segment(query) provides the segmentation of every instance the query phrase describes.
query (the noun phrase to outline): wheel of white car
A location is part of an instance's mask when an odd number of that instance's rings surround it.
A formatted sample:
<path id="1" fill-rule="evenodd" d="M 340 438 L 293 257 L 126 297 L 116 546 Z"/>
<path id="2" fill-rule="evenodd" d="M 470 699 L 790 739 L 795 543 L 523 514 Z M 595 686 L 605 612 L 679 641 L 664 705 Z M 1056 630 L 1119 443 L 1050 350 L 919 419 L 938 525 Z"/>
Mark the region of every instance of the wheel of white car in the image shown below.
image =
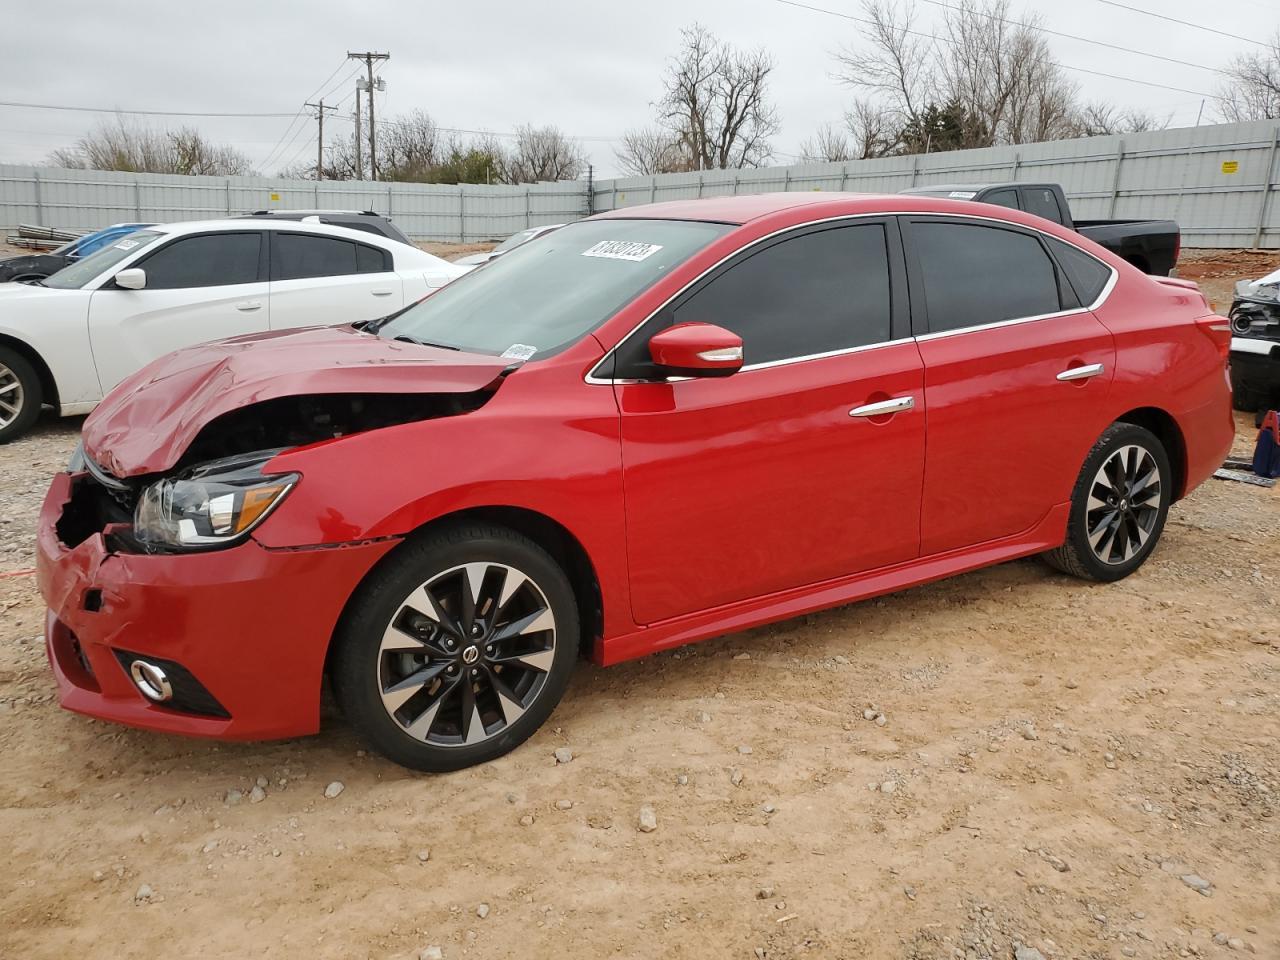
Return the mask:
<path id="1" fill-rule="evenodd" d="M 0 444 L 14 439 L 27 431 L 38 416 L 42 401 L 42 392 L 39 378 L 32 364 L 21 354 L 8 347 L 0 345 Z"/>

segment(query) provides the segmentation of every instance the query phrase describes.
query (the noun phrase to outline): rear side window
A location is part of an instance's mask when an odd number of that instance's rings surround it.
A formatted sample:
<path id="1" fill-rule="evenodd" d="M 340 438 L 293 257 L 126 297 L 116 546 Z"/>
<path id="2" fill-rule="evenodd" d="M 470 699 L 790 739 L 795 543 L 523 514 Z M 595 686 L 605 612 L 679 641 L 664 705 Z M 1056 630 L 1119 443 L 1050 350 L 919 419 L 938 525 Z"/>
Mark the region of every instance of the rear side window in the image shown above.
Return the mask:
<path id="1" fill-rule="evenodd" d="M 1006 229 L 973 224 L 916 221 L 910 226 L 927 303 L 930 333 L 937 333 L 1056 312 L 1061 309 L 1054 264 L 1035 236 Z"/>
<path id="2" fill-rule="evenodd" d="M 297 234 L 277 233 L 271 271 L 273 281 L 382 272 L 391 269 L 385 251 L 349 241 L 320 236 Z"/>
<path id="3" fill-rule="evenodd" d="M 1045 238 L 1071 286 L 1079 298 L 1081 303 L 1087 306 L 1095 302 L 1110 279 L 1111 270 L 1099 261 L 1072 245 L 1052 237 Z"/>
<path id="4" fill-rule="evenodd" d="M 1060 224 L 1063 222 L 1063 216 L 1059 206 L 1056 194 L 1053 190 L 1045 188 L 1024 188 L 1025 210 L 1030 213 Z"/>
<path id="5" fill-rule="evenodd" d="M 890 340 L 891 305 L 889 264 L 885 230 L 881 224 L 864 224 L 829 229 L 782 240 L 740 261 L 679 304 L 672 313 L 672 323 L 699 322 L 715 324 L 737 333 L 744 341 L 744 364 L 750 365 L 814 355 Z"/>
<path id="6" fill-rule="evenodd" d="M 158 250 L 138 265 L 146 271 L 146 289 L 176 289 L 252 283 L 259 279 L 259 261 L 261 246 L 261 234 L 257 232 L 228 234 L 216 234 L 181 238 Z"/>
<path id="7" fill-rule="evenodd" d="M 1014 209 L 1018 209 L 1019 205 L 1017 200 L 1016 191 L 1012 189 L 996 191 L 987 195 L 981 202 L 992 204 Z"/>

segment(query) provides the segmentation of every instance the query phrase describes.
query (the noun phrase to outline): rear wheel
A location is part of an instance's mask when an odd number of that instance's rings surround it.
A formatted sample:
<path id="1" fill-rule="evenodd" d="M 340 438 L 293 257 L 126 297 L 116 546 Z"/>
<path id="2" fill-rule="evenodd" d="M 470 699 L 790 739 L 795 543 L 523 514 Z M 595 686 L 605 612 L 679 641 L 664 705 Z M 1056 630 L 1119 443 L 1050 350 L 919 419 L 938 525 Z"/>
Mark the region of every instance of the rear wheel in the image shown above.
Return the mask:
<path id="1" fill-rule="evenodd" d="M 546 720 L 564 693 L 576 659 L 580 632 L 576 601 L 568 579 L 553 559 L 534 542 L 504 527 L 470 524 L 442 530 L 401 547 L 361 588 L 338 631 L 332 674 L 335 696 L 352 726 L 380 752 L 403 766 L 426 771 L 453 771 L 498 757 L 522 743 Z"/>
<path id="2" fill-rule="evenodd" d="M 1145 428 L 1127 423 L 1115 423 L 1104 432 L 1088 455 L 1073 491 L 1066 542 L 1043 556 L 1055 568 L 1087 580 L 1114 581 L 1129 575 L 1145 561 L 1160 540 L 1172 495 L 1172 473 L 1166 450 L 1157 437 Z"/>
<path id="3" fill-rule="evenodd" d="M 42 401 L 41 385 L 37 373 L 29 361 L 20 354 L 7 347 L 0 346 L 0 443 L 8 442 L 26 432 L 38 417 Z"/>

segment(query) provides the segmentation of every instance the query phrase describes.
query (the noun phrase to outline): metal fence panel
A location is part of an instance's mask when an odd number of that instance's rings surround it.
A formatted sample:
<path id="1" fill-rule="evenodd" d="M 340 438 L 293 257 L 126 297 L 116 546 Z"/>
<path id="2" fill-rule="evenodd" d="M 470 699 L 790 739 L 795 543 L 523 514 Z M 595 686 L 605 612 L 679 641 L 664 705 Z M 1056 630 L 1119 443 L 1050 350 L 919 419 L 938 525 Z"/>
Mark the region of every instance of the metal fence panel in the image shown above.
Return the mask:
<path id="1" fill-rule="evenodd" d="M 778 191 L 894 192 L 927 184 L 1017 180 L 1061 182 L 1077 219 L 1170 218 L 1180 222 L 1185 246 L 1224 247 L 1249 246 L 1280 247 L 1280 155 L 1280 122 L 1262 121 L 858 161 L 745 170 L 720 170 L 597 181 L 590 187 L 582 181 L 520 185 L 442 185 L 402 183 L 286 181 L 251 177 L 186 177 L 0 165 L 0 224 L 11 229 L 21 222 L 86 231 L 129 219 L 160 222 L 221 217 L 265 209 L 369 209 L 389 215 L 413 239 L 449 241 L 495 241 L 530 226 L 563 222 L 599 211 L 663 201 Z"/>

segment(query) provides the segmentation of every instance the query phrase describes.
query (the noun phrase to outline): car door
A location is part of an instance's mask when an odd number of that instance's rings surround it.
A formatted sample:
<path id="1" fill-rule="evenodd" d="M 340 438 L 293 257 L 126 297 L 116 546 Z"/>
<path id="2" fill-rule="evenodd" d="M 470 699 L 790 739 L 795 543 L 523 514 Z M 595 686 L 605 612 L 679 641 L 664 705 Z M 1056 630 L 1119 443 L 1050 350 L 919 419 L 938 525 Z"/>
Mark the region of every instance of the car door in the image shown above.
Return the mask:
<path id="1" fill-rule="evenodd" d="M 1113 375 L 1115 352 L 1111 334 L 1078 300 L 1040 236 L 1033 231 L 988 221 L 904 217 L 914 304 L 920 303 L 918 340 L 925 367 L 927 452 L 921 522 L 922 555 L 926 556 L 1018 534 L 1037 525 L 1054 505 L 1066 502 L 1086 454 L 1107 424 L 1106 400 Z"/>
<path id="2" fill-rule="evenodd" d="M 243 230 L 179 236 L 131 265 L 147 273 L 144 289 L 124 289 L 109 280 L 92 294 L 89 307 L 89 332 L 99 378 L 104 393 L 125 377 L 156 358 L 184 346 L 270 329 L 265 250 L 262 231 Z"/>
<path id="3" fill-rule="evenodd" d="M 616 353 L 615 387 L 620 409 L 628 548 L 634 616 L 645 624 L 911 559 L 917 555 L 924 448 L 922 361 L 909 333 L 901 244 L 894 221 L 881 219 L 822 225 L 760 242 L 675 299 L 624 342 Z M 648 338 L 668 325 L 696 321 L 716 324 L 738 333 L 744 341 L 744 368 L 728 378 L 664 379 L 648 358 Z"/>
<path id="4" fill-rule="evenodd" d="M 272 237 L 271 274 L 271 324 L 276 329 L 304 326 L 350 323 L 383 317 L 404 305 L 404 290 L 400 277 L 394 272 L 392 254 L 382 248 L 346 239 L 314 234 L 274 231 Z"/>

